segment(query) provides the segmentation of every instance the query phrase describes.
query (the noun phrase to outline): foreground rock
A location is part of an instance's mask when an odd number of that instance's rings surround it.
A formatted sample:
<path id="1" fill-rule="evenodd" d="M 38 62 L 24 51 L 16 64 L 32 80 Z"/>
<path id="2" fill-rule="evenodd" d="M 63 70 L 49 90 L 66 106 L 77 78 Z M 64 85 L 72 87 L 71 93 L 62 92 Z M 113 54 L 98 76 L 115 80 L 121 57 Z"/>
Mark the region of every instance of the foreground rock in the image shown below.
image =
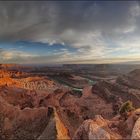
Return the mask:
<path id="1" fill-rule="evenodd" d="M 95 140 L 106 139 L 104 140 L 117 139 L 138 139 L 136 140 L 140 139 L 140 109 L 138 109 L 133 112 L 131 112 L 130 116 L 128 116 L 127 120 L 123 120 L 125 119 L 121 116 L 119 116 L 119 115 L 109 120 L 107 120 L 103 118 L 99 115 L 98 115 L 93 119 L 85 120 L 80 126 L 77 130 L 73 138 L 73 140 L 81 139 L 85 140 L 83 139 L 91 140 L 89 139 Z"/>
<path id="2" fill-rule="evenodd" d="M 116 133 L 110 130 L 109 126 L 108 125 L 109 122 L 101 117 L 102 116 L 95 116 L 97 117 L 93 120 L 87 120 L 83 122 L 83 123 L 78 129 L 75 134 L 73 138 L 73 140 L 82 139 L 80 140 L 85 139 L 90 140 L 90 139 L 94 140 L 98 140 L 102 139 L 106 140 L 115 139 L 121 139 L 122 137 Z"/>
<path id="3" fill-rule="evenodd" d="M 49 116 L 50 118 L 48 124 L 43 132 L 38 139 L 38 140 L 47 139 L 55 140 L 62 139 L 68 139 L 66 140 L 70 139 L 68 132 L 68 130 L 64 125 L 60 119 L 57 113 L 55 108 L 49 108 Z"/>
<path id="4" fill-rule="evenodd" d="M 48 112 L 47 108 L 42 107 L 38 108 L 32 108 L 34 109 L 28 108 L 26 108 L 22 110 L 18 107 L 16 105 L 16 107 L 8 103 L 1 97 L 0 98 L 0 136 L 0 140 L 11 139 L 9 138 L 17 140 L 20 139 L 20 140 L 31 139 L 36 139 L 42 132 L 45 128 L 48 122 L 47 113 Z"/>
<path id="5" fill-rule="evenodd" d="M 140 139 L 140 117 L 136 122 L 133 129 L 132 134 L 131 140 L 132 138 L 132 140 L 135 139 Z"/>

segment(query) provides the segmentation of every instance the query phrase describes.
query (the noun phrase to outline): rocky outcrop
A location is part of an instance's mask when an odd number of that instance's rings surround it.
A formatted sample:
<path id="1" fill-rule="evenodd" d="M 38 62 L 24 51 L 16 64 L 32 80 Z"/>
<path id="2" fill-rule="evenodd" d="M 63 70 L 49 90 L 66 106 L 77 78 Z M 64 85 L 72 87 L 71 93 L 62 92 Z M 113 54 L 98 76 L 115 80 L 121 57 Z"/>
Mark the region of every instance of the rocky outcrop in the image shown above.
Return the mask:
<path id="1" fill-rule="evenodd" d="M 125 75 L 119 76 L 115 82 L 106 81 L 104 80 L 99 82 L 94 85 L 93 84 L 92 90 L 93 94 L 96 94 L 102 98 L 107 102 L 109 102 L 113 104 L 113 108 L 116 110 L 115 112 L 117 113 L 117 108 L 119 108 L 122 103 L 122 102 L 126 102 L 128 100 L 132 101 L 135 107 L 139 107 L 140 97 L 140 93 L 139 95 L 140 89 L 140 82 L 139 78 L 138 78 L 140 74 L 140 70 L 136 70 L 132 72 L 131 72 L 127 75 Z M 137 75 L 138 73 L 139 75 Z"/>
<path id="2" fill-rule="evenodd" d="M 43 132 L 39 137 L 38 140 L 47 139 L 55 140 L 64 139 L 68 139 L 66 140 L 70 139 L 68 132 L 68 130 L 64 125 L 58 115 L 55 108 L 51 107 L 49 107 L 48 114 L 49 112 L 49 116 L 50 118 L 48 124 Z"/>
<path id="3" fill-rule="evenodd" d="M 45 77 L 46 78 L 41 77 L 37 77 L 21 78 L 23 77 L 17 78 L 12 78 L 8 76 L 9 77 L 6 77 L 0 78 L 0 86 L 6 86 L 10 87 L 21 88 L 29 90 L 46 90 L 50 91 L 48 90 L 53 91 L 55 88 L 55 83 L 51 80 L 49 80 L 49 79 Z"/>
<path id="4" fill-rule="evenodd" d="M 7 70 L 1 69 L 0 72 L 0 78 L 6 78 L 4 77 L 15 78 L 25 78 L 25 77 L 29 76 L 29 74 L 25 72 L 22 72 L 14 70 Z"/>
<path id="5" fill-rule="evenodd" d="M 21 140 L 28 139 L 35 139 L 42 133 L 46 126 L 48 122 L 47 113 L 48 112 L 47 108 L 43 107 L 33 108 L 25 108 L 22 110 L 17 106 L 12 106 L 14 105 L 10 104 L 0 96 L 0 130 L 1 128 L 0 135 L 2 140 L 5 139 L 16 139 L 14 140 L 21 139 Z"/>
<path id="6" fill-rule="evenodd" d="M 133 126 L 131 139 L 140 139 L 140 109 L 136 109 L 138 110 L 135 110 L 132 116 L 133 118 Z M 130 122 L 129 123 L 130 125 Z"/>
<path id="7" fill-rule="evenodd" d="M 139 139 L 140 139 L 140 117 L 136 122 L 133 129 L 131 138 L 132 140 Z"/>
<path id="8" fill-rule="evenodd" d="M 104 119 L 100 116 L 95 116 L 97 117 L 93 120 L 87 120 L 83 122 L 83 123 L 78 129 L 75 134 L 73 138 L 73 140 L 81 139 L 85 139 L 90 140 L 90 139 L 94 140 L 98 140 L 105 139 L 103 140 L 117 139 L 121 139 L 122 137 L 116 133 L 110 130 L 108 126 L 108 121 Z"/>
<path id="9" fill-rule="evenodd" d="M 136 140 L 140 139 L 140 109 L 138 109 L 130 113 L 126 121 L 123 117 L 118 115 L 113 118 L 109 120 L 107 120 L 103 118 L 99 115 L 95 116 L 95 118 L 93 119 L 89 119 L 83 122 L 77 130 L 74 135 L 73 140 L 81 139 L 85 139 L 90 140 L 90 139 L 95 140 L 106 139 L 104 140 L 117 139 L 129 139 Z"/>
<path id="10" fill-rule="evenodd" d="M 45 90 L 53 88 L 54 84 L 54 82 L 46 78 L 36 77 L 29 77 L 31 78 L 26 78 L 19 81 L 22 87 L 26 89 L 35 90 Z"/>

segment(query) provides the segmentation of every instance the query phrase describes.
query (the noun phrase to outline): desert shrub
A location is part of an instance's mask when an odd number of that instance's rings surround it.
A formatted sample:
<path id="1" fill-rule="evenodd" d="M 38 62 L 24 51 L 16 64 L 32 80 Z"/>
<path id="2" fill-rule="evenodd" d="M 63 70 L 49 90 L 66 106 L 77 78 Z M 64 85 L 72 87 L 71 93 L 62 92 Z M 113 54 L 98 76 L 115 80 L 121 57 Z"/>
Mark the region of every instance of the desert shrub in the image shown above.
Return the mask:
<path id="1" fill-rule="evenodd" d="M 119 110 L 119 112 L 122 116 L 122 114 L 130 112 L 134 110 L 135 108 L 133 106 L 131 101 L 126 101 L 128 102 L 123 103 Z"/>

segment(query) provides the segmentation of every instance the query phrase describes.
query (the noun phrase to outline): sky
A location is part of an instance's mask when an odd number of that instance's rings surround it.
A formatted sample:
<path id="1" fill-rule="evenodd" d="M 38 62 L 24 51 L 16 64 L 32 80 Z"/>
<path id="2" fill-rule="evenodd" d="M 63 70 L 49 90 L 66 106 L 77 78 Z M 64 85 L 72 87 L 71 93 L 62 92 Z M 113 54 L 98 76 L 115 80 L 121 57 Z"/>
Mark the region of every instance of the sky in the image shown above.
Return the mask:
<path id="1" fill-rule="evenodd" d="M 127 63 L 140 62 L 140 2 L 138 1 L 67 1 L 29 1 L 0 1 L 0 63 L 9 63 L 32 64 L 45 64 L 88 63 L 96 64 L 97 63 Z"/>

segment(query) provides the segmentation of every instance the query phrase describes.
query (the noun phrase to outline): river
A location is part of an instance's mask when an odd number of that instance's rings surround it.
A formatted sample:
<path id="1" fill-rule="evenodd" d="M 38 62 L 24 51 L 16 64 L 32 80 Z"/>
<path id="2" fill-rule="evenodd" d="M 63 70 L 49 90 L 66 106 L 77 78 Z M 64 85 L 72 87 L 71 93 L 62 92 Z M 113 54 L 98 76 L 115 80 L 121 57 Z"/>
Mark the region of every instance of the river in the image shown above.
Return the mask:
<path id="1" fill-rule="evenodd" d="M 80 91 L 82 92 L 83 88 L 80 88 L 72 86 L 72 85 L 65 81 L 59 78 L 54 77 L 56 78 L 52 77 L 50 78 L 52 79 L 59 83 L 65 85 L 63 86 L 73 89 L 71 90 Z M 86 78 L 85 78 L 84 79 L 88 80 L 89 85 L 93 85 L 97 82 L 90 79 Z"/>

